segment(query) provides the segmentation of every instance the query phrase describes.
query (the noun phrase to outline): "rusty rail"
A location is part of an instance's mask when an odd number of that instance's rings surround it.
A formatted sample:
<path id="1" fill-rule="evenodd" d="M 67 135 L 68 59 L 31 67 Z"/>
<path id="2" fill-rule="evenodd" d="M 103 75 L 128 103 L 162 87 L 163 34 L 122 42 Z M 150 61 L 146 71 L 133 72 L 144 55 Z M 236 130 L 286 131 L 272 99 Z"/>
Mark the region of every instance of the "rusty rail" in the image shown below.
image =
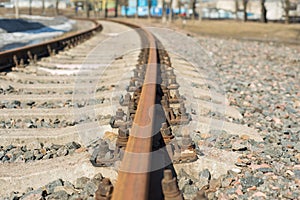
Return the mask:
<path id="1" fill-rule="evenodd" d="M 133 24 L 112 20 L 106 20 L 123 24 L 132 28 L 140 35 L 142 43 L 142 48 L 138 58 L 138 64 L 130 81 L 124 101 L 120 101 L 120 105 L 128 107 L 127 114 L 120 107 L 116 112 L 116 116 L 112 116 L 110 122 L 111 128 L 118 128 L 118 135 L 114 152 L 109 151 L 108 145 L 105 140 L 100 139 L 91 157 L 91 162 L 95 167 L 112 166 L 116 161 L 121 160 L 118 173 L 118 179 L 112 190 L 112 184 L 108 182 L 100 184 L 96 193 L 96 200 L 130 200 L 134 199 L 145 200 L 183 200 L 182 195 L 178 188 L 176 174 L 172 162 L 188 162 L 196 160 L 197 156 L 190 138 L 184 135 L 180 147 L 177 143 L 171 129 L 170 124 L 179 125 L 189 123 L 189 118 L 178 90 L 179 86 L 176 82 L 175 76 L 168 53 L 164 49 L 160 41 L 155 38 L 152 34 L 145 29 Z M 105 156 L 107 153 L 114 154 L 110 157 Z M 170 107 L 171 104 L 176 107 Z"/>
<path id="2" fill-rule="evenodd" d="M 138 200 L 148 199 L 150 180 L 149 181 L 150 172 L 149 172 L 151 164 L 150 152 L 152 151 L 153 121 L 155 114 L 155 110 L 154 110 L 156 94 L 157 76 L 158 67 L 157 60 L 157 50 L 155 38 L 146 30 L 132 24 L 121 22 L 124 24 L 133 28 L 139 28 L 147 38 L 149 51 L 145 77 L 140 98 L 131 131 L 122 162 L 118 175 L 118 179 L 115 185 L 112 200 L 125 200 L 140 199 Z"/>
<path id="3" fill-rule="evenodd" d="M 96 20 L 86 19 L 76 19 L 79 20 L 87 20 L 92 21 L 96 26 L 90 29 L 78 32 L 65 37 L 60 38 L 51 40 L 34 45 L 31 45 L 11 50 L 0 52 L 0 71 L 16 66 L 22 65 L 30 62 L 34 62 L 38 59 L 45 57 L 64 49 L 66 47 L 70 47 L 75 45 L 82 41 L 87 39 L 91 37 L 95 32 L 102 30 L 102 26 Z"/>

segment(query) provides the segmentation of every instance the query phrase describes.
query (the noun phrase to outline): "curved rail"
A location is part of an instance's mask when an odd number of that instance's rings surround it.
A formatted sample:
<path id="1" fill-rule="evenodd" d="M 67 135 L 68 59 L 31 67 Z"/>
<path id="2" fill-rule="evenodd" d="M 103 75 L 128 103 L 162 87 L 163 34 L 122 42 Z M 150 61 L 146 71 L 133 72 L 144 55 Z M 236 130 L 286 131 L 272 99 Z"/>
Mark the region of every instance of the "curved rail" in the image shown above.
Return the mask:
<path id="1" fill-rule="evenodd" d="M 87 19 L 75 19 L 78 20 L 85 20 L 92 21 L 95 25 L 95 27 L 88 30 L 82 31 L 57 39 L 50 40 L 48 41 L 33 45 L 31 45 L 15 49 L 2 52 L 0 52 L 0 71 L 11 68 L 11 67 L 16 66 L 22 65 L 31 62 L 35 62 L 37 59 L 51 55 L 69 46 L 69 47 L 77 44 L 80 42 L 89 38 L 96 32 L 102 30 L 102 25 L 95 20 Z"/>
<path id="2" fill-rule="evenodd" d="M 157 87 L 158 73 L 159 69 L 158 60 L 158 55 L 156 41 L 153 35 L 146 30 L 138 26 L 129 23 L 125 23 L 113 20 L 108 20 L 115 22 L 124 24 L 133 28 L 139 28 L 138 32 L 141 32 L 147 39 L 147 47 L 149 51 L 144 82 L 142 88 L 141 94 L 128 141 L 126 147 L 125 152 L 118 174 L 118 178 L 113 191 L 112 200 L 128 200 L 137 199 L 141 200 L 152 199 L 163 199 L 161 188 L 161 179 L 156 179 L 153 184 L 153 180 L 151 177 L 151 155 L 154 132 L 155 116 L 156 115 L 155 110 Z"/>

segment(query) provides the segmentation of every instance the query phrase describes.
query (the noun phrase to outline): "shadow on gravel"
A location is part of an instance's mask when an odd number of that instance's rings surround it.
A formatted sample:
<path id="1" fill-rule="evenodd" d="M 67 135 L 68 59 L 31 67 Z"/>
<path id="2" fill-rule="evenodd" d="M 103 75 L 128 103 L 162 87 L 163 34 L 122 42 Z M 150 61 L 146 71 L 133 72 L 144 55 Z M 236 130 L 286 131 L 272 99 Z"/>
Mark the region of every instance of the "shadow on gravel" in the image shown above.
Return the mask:
<path id="1" fill-rule="evenodd" d="M 2 29 L 9 33 L 17 32 L 21 32 L 30 30 L 41 29 L 46 27 L 46 26 L 38 22 L 31 22 L 21 19 L 0 19 L 0 29 Z"/>
<path id="2" fill-rule="evenodd" d="M 148 199 L 151 200 L 163 200 L 164 198 L 162 187 L 162 182 L 161 182 L 164 176 L 164 171 L 165 169 L 169 169 L 172 171 L 173 177 L 177 177 L 177 175 L 173 165 L 172 162 L 171 158 L 168 156 L 165 157 L 165 162 L 170 164 L 164 168 L 150 172 L 150 181 L 149 194 Z M 166 145 L 163 140 L 161 133 L 157 134 L 153 137 L 153 141 L 160 141 L 161 147 L 163 150 L 164 155 L 168 155 L 168 153 L 166 149 L 165 150 Z M 154 163 L 158 161 L 152 158 L 151 163 Z"/>
<path id="3" fill-rule="evenodd" d="M 161 132 L 156 133 L 158 134 L 153 135 L 152 140 L 153 142 L 152 147 L 152 151 L 162 150 L 161 151 L 162 155 L 164 155 L 164 159 L 163 159 L 166 166 L 157 170 L 153 171 L 150 172 L 150 181 L 149 194 L 148 199 L 151 200 L 163 200 L 164 198 L 162 187 L 162 182 L 161 182 L 164 176 L 164 170 L 169 168 L 172 172 L 173 176 L 177 178 L 177 175 L 173 165 L 171 157 L 170 157 L 168 152 L 162 135 Z M 162 101 L 163 92 L 161 86 L 162 81 L 161 77 L 161 71 L 159 67 L 158 66 L 157 76 L 158 78 L 156 88 L 156 94 L 155 104 L 162 108 L 161 99 Z M 156 115 L 154 118 L 154 126 L 157 125 L 160 127 L 161 124 L 166 122 L 167 124 L 167 120 L 163 111 L 161 110 L 163 112 L 160 112 L 156 111 Z M 158 159 L 154 156 L 155 157 L 151 157 L 151 161 L 150 163 L 154 166 L 155 166 L 157 162 L 161 161 Z M 160 63 L 159 56 L 158 58 L 158 63 Z M 158 167 L 153 167 L 153 169 L 154 169 Z M 153 129 L 156 130 L 156 128 Z"/>
<path id="4" fill-rule="evenodd" d="M 9 49 L 19 48 L 29 44 L 30 43 L 11 43 L 13 44 L 8 44 L 3 46 L 3 47 L 0 48 L 0 53 L 2 51 L 11 50 Z"/>

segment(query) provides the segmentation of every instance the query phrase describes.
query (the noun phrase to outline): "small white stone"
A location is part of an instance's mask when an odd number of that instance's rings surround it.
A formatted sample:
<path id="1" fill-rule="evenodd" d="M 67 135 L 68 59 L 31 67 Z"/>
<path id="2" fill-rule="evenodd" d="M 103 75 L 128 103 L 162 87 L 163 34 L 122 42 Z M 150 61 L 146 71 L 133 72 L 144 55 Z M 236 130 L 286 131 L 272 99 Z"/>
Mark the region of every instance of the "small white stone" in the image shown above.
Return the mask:
<path id="1" fill-rule="evenodd" d="M 292 170 L 287 170 L 286 173 L 287 174 L 291 176 L 294 176 L 294 172 L 290 171 Z"/>
<path id="2" fill-rule="evenodd" d="M 239 174 L 240 172 L 241 174 L 241 169 L 237 168 L 233 168 L 232 171 Z"/>

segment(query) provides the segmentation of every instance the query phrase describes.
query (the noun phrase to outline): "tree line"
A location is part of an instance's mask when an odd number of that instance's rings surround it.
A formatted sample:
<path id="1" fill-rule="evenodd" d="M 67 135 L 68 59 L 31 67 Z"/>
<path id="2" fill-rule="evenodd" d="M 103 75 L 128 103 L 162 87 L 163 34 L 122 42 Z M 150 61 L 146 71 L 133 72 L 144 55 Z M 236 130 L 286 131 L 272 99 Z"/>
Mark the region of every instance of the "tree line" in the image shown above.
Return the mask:
<path id="1" fill-rule="evenodd" d="M 285 19 L 285 23 L 289 24 L 290 20 L 289 12 L 291 4 L 290 5 L 290 0 L 280 0 L 282 5 L 282 9 L 284 10 Z M 267 24 L 268 20 L 267 17 L 266 0 L 260 0 L 261 12 L 261 16 L 260 21 Z M 173 0 L 167 0 L 169 1 L 163 0 L 162 18 L 165 22 L 167 18 L 166 13 L 166 8 L 172 9 Z M 247 10 L 247 6 L 250 0 L 241 0 L 242 2 L 243 21 L 248 21 Z M 118 8 L 119 4 L 126 7 L 128 6 L 128 0 L 115 0 L 115 17 L 119 16 L 118 15 Z M 189 6 L 192 10 L 191 18 L 194 19 L 196 18 L 196 0 L 189 0 Z M 90 15 L 90 4 L 96 5 L 96 0 L 91 1 L 89 0 L 82 0 L 85 2 L 86 12 L 87 17 L 91 16 Z M 240 5 L 239 7 L 240 0 L 235 0 L 235 11 L 236 17 L 240 9 Z M 60 0 L 55 0 L 55 14 L 58 15 L 59 13 L 59 4 Z M 19 10 L 18 1 L 20 0 L 15 0 L 16 18 L 20 17 L 19 16 Z M 147 0 L 148 6 L 148 18 L 151 18 L 151 0 Z M 106 5 L 104 5 L 104 14 L 106 18 L 108 15 L 107 3 L 108 1 L 106 0 Z M 41 0 L 42 2 L 42 15 L 46 14 L 45 13 L 45 0 Z M 29 14 L 32 15 L 32 0 L 29 0 Z M 136 0 L 136 12 L 135 17 L 138 17 L 138 0 Z M 169 12 L 168 20 L 172 22 L 172 12 Z M 180 0 L 176 0 L 178 1 L 179 9 L 180 10 L 182 5 Z M 199 7 L 198 17 L 201 18 L 201 12 Z M 127 10 L 125 10 L 125 16 L 127 16 Z M 199 4 L 200 6 L 200 1 Z"/>
<path id="2" fill-rule="evenodd" d="M 284 11 L 285 17 L 285 23 L 287 23 L 287 25 L 290 21 L 289 11 L 290 9 L 290 0 L 280 0 L 281 2 L 282 7 Z M 260 21 L 264 23 L 266 23 L 268 22 L 267 17 L 267 11 L 265 3 L 266 5 L 266 0 L 260 0 L 261 12 L 261 16 Z M 243 20 L 246 21 L 248 20 L 247 15 L 247 6 L 250 0 L 242 0 L 243 4 L 243 8 L 244 18 Z M 238 3 L 240 2 L 237 0 L 235 0 L 236 7 L 236 11 L 238 11 L 239 7 Z"/>
<path id="3" fill-rule="evenodd" d="M 252 0 L 232 0 L 235 1 L 235 11 L 236 17 L 240 9 L 239 3 L 242 2 L 243 21 L 248 21 L 247 9 L 248 3 Z M 283 12 L 284 10 L 285 23 L 289 24 L 290 20 L 289 12 L 291 5 L 290 0 L 280 0 L 282 6 Z M 264 23 L 267 23 L 268 21 L 267 17 L 266 0 L 258 0 L 260 1 L 261 11 L 261 16 L 260 21 Z M 171 8 L 172 6 L 173 0 L 168 0 L 168 4 L 165 0 L 163 0 L 163 4 L 162 17 L 165 21 L 167 17 L 166 14 L 166 8 Z M 196 0 L 190 0 L 189 3 L 189 7 L 192 11 L 191 18 L 194 19 L 196 18 Z M 151 4 L 151 0 L 148 0 L 148 16 L 150 19 L 151 15 L 150 12 Z M 121 5 L 126 6 L 128 6 L 128 0 L 120 0 Z M 172 13 L 170 12 L 168 17 L 170 22 L 172 19 Z M 180 0 L 176 0 L 178 1 L 179 9 L 180 10 L 182 5 L 181 4 Z M 198 17 L 201 18 L 201 12 L 199 7 Z M 138 6 L 137 4 L 136 11 L 136 18 L 137 16 L 137 12 Z M 201 0 L 198 1 L 200 1 L 198 5 L 200 5 Z"/>

